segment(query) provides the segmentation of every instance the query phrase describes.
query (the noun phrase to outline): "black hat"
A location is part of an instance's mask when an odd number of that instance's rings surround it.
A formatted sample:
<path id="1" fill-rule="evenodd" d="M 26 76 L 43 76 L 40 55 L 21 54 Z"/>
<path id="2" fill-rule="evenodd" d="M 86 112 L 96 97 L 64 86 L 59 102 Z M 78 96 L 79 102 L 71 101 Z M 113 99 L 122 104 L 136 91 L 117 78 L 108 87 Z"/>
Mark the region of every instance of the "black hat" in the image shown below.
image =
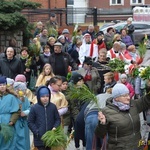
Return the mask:
<path id="1" fill-rule="evenodd" d="M 75 84 L 79 81 L 83 79 L 83 76 L 81 75 L 82 74 L 76 73 L 72 76 L 73 83 Z"/>
<path id="2" fill-rule="evenodd" d="M 103 31 L 99 31 L 96 35 L 97 36 L 103 36 L 104 35 Z"/>
<path id="3" fill-rule="evenodd" d="M 57 15 L 55 13 L 51 13 L 50 16 L 51 17 L 55 17 Z"/>
<path id="4" fill-rule="evenodd" d="M 114 31 L 114 28 L 113 27 L 109 27 L 107 30 L 107 32 L 108 32 L 113 29 Z"/>
<path id="5" fill-rule="evenodd" d="M 85 58 L 83 62 L 83 64 L 92 65 L 93 61 L 91 57 L 86 57 L 85 55 Z"/>

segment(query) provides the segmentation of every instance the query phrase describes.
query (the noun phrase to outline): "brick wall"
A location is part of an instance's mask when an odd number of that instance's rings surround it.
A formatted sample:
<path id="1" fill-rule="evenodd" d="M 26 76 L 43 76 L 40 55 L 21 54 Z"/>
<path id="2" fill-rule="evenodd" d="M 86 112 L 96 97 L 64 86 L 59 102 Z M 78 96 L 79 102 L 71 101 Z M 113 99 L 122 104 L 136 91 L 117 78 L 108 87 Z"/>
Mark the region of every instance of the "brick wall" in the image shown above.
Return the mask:
<path id="1" fill-rule="evenodd" d="M 16 41 L 16 43 L 15 48 L 17 53 L 21 52 L 20 51 L 21 46 L 22 48 L 23 42 L 23 33 L 20 31 L 19 31 L 15 33 L 14 33 L 7 31 L 0 31 L 0 52 L 4 52 L 5 49 L 10 46 L 10 42 L 12 38 L 13 40 L 13 37 Z"/>

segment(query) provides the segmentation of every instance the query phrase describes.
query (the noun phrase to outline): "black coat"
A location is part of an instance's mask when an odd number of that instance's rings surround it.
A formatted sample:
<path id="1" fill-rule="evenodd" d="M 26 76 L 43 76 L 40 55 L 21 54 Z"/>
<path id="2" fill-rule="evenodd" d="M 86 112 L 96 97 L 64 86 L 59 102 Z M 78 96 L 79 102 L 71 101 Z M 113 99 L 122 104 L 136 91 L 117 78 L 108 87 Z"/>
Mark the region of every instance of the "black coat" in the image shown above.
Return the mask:
<path id="1" fill-rule="evenodd" d="M 5 76 L 9 78 L 15 79 L 15 77 L 19 74 L 23 74 L 23 68 L 21 62 L 18 58 L 14 57 L 12 60 L 8 60 L 4 55 L 4 58 L 3 56 L 1 60 L 0 58 L 0 75 L 1 75 Z"/>

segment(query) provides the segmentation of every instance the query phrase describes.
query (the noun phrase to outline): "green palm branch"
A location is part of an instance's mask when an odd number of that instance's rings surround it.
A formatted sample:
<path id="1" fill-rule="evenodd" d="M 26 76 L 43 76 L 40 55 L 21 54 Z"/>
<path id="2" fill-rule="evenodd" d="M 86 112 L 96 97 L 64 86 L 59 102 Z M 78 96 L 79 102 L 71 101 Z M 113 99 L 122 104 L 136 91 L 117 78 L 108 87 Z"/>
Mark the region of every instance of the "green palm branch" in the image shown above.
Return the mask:
<path id="1" fill-rule="evenodd" d="M 147 50 L 146 45 L 145 46 L 144 42 L 140 43 L 139 42 L 138 51 L 138 52 L 141 58 L 143 58 Z"/>
<path id="2" fill-rule="evenodd" d="M 68 96 L 70 100 L 72 100 L 79 99 L 77 100 L 88 102 L 93 101 L 96 105 L 99 110 L 100 111 L 101 111 L 98 104 L 98 100 L 96 96 L 90 91 L 86 85 L 82 85 L 81 87 L 77 87 L 73 85 L 71 85 L 67 91 L 67 98 Z"/>
<path id="3" fill-rule="evenodd" d="M 0 134 L 4 139 L 5 144 L 6 143 L 10 141 L 11 140 L 12 140 L 14 132 L 13 134 L 13 127 L 5 124 L 0 124 Z"/>
<path id="4" fill-rule="evenodd" d="M 57 130 L 52 130 L 48 131 L 42 136 L 41 140 L 44 142 L 45 146 L 50 148 L 55 147 L 61 147 L 66 148 L 67 144 L 67 137 L 64 133 L 63 128 L 60 126 L 55 129 Z"/>

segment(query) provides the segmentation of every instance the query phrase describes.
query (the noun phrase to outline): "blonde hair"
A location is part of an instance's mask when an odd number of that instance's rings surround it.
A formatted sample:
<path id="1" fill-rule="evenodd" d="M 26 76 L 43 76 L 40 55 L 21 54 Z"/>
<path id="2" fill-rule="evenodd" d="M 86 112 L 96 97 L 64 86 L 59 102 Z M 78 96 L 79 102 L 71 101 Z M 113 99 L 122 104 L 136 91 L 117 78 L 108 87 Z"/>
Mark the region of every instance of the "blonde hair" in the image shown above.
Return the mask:
<path id="1" fill-rule="evenodd" d="M 53 37 L 49 37 L 48 42 L 52 41 L 53 39 L 55 43 L 56 39 Z"/>
<path id="2" fill-rule="evenodd" d="M 113 40 L 113 42 L 116 42 L 118 37 L 122 38 L 121 37 L 121 35 L 119 34 L 115 34 Z"/>
<path id="3" fill-rule="evenodd" d="M 107 90 L 106 88 L 106 93 L 111 94 L 112 94 L 112 88 L 108 88 Z"/>
<path id="4" fill-rule="evenodd" d="M 44 66 L 41 74 L 43 75 L 43 79 L 44 78 L 46 74 L 45 73 L 45 69 L 46 67 L 50 67 L 50 71 L 51 69 L 50 74 L 52 77 L 55 76 L 53 72 L 52 68 L 50 64 L 46 63 Z"/>
<path id="5" fill-rule="evenodd" d="M 110 79 L 114 80 L 114 73 L 112 72 L 107 72 L 109 73 L 105 73 L 104 76 L 104 77 L 108 77 Z"/>

